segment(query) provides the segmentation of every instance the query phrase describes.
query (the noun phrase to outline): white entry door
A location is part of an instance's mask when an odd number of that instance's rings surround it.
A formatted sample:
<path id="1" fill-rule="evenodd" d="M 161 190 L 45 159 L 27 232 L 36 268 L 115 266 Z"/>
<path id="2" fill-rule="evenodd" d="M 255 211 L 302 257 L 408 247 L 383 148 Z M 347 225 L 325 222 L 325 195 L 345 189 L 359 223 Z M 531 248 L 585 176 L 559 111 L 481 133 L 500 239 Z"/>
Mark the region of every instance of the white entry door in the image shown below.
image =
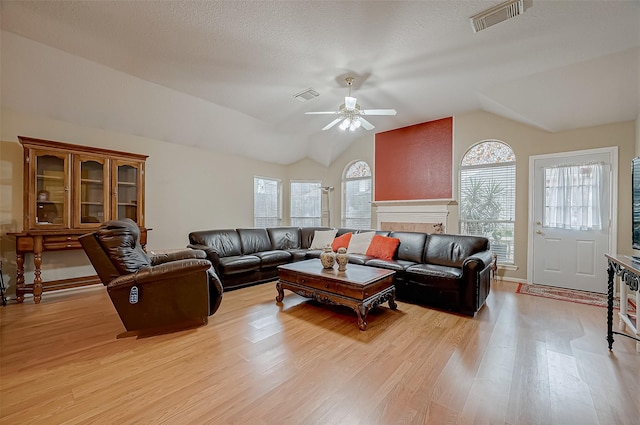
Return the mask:
<path id="1" fill-rule="evenodd" d="M 606 292 L 606 268 L 605 253 L 615 253 L 615 217 L 611 213 L 611 206 L 617 203 L 617 166 L 617 147 L 530 157 L 530 209 L 528 279 L 530 283 L 602 293 Z M 598 185 L 602 189 L 596 192 L 593 185 Z M 576 201 L 576 194 L 581 199 Z"/>

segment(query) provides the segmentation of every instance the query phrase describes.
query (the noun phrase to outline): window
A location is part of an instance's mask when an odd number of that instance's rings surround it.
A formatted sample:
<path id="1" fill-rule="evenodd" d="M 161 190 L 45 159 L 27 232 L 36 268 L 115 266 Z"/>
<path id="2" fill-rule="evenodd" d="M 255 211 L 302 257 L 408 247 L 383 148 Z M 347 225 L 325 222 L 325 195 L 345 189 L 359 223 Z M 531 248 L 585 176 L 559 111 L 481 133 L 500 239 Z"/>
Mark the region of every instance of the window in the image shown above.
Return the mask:
<path id="1" fill-rule="evenodd" d="M 308 227 L 317 226 L 321 226 L 321 182 L 317 181 L 291 181 L 290 206 L 290 210 L 291 226 Z"/>
<path id="2" fill-rule="evenodd" d="M 254 177 L 254 227 L 274 227 L 281 225 L 281 181 L 277 179 L 258 177 Z"/>
<path id="3" fill-rule="evenodd" d="M 370 166 L 364 161 L 356 161 L 346 167 L 343 179 L 343 199 L 342 222 L 343 227 L 361 229 L 367 229 L 371 228 L 371 212 L 372 180 Z"/>
<path id="4" fill-rule="evenodd" d="M 514 264 L 515 195 L 516 191 L 516 159 L 512 149 L 505 143 L 497 141 L 485 141 L 475 145 L 463 156 L 460 169 L 460 229 L 462 234 L 484 236 L 489 238 L 492 252 L 497 255 L 498 263 L 503 264 Z"/>

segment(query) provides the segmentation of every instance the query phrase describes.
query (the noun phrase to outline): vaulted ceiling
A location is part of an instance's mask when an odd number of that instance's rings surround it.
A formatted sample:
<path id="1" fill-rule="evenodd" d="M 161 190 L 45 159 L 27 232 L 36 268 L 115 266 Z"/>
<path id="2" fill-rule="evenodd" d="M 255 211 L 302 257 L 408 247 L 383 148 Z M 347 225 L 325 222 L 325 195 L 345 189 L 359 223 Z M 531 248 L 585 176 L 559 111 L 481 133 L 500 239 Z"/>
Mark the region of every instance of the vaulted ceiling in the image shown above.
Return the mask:
<path id="1" fill-rule="evenodd" d="M 194 120 L 179 131 L 158 131 L 158 126 L 175 125 L 176 116 L 166 116 L 167 105 L 155 104 L 156 114 L 141 114 L 139 120 L 154 120 L 140 127 L 151 129 L 144 136 L 286 164 L 307 157 L 327 166 L 356 138 L 363 137 L 364 129 L 344 133 L 336 127 L 324 132 L 320 130 L 334 118 L 329 115 L 304 115 L 308 111 L 335 111 L 347 95 L 345 76 L 355 77 L 353 94 L 364 109 L 395 108 L 398 115 L 367 117 L 378 132 L 481 109 L 552 132 L 638 118 L 640 99 L 640 1 L 525 1 L 525 13 L 474 34 L 468 18 L 502 1 L 8 1 L 2 0 L 0 12 L 3 30 L 157 85 L 159 89 L 176 91 L 192 99 Z M 312 87 L 320 97 L 301 103 L 292 95 Z M 116 113 L 109 125 L 120 131 Z M 4 106 L 12 107 L 9 96 Z"/>

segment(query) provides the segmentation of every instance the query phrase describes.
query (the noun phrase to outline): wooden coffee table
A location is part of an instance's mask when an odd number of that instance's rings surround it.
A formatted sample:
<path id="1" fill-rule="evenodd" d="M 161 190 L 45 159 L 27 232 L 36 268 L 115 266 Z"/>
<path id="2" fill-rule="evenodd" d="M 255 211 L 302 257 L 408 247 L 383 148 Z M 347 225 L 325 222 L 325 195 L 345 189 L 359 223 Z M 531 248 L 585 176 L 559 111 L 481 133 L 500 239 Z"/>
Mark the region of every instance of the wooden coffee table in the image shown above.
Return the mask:
<path id="1" fill-rule="evenodd" d="M 276 302 L 281 303 L 284 297 L 284 288 L 307 298 L 311 298 L 323 303 L 345 306 L 352 308 L 357 313 L 359 329 L 363 331 L 367 329 L 366 316 L 371 309 L 387 301 L 392 311 L 398 307 L 395 301 L 395 288 L 393 284 L 394 271 L 378 268 L 353 264 L 349 264 L 346 271 L 340 272 L 336 268 L 325 270 L 318 259 L 312 259 L 279 266 L 279 280 L 276 285 L 277 293 Z"/>

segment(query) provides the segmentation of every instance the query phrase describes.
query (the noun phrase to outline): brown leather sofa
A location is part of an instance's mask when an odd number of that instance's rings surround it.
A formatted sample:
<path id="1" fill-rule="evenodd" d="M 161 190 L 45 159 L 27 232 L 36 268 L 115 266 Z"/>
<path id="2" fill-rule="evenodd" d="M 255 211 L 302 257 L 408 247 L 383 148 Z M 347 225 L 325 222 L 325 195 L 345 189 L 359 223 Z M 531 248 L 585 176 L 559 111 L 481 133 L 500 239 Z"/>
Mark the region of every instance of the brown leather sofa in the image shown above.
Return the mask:
<path id="1" fill-rule="evenodd" d="M 380 235 L 398 238 L 400 243 L 391 261 L 360 254 L 348 254 L 350 263 L 390 269 L 395 271 L 394 281 L 399 299 L 437 307 L 473 316 L 483 305 L 490 292 L 491 271 L 494 259 L 487 238 L 461 235 L 376 231 Z M 208 230 L 189 233 L 189 247 L 204 251 L 214 267 L 225 289 L 233 289 L 273 280 L 278 278 L 277 265 L 319 257 L 321 250 L 310 250 L 315 230 L 328 230 L 328 227 L 276 227 L 268 228 Z M 368 230 L 337 229 L 337 236 L 350 232 L 357 233 Z"/>
<path id="2" fill-rule="evenodd" d="M 144 331 L 183 328 L 206 324 L 209 316 L 215 313 L 221 303 L 223 288 L 204 252 L 195 250 L 187 249 L 167 254 L 147 255 L 140 244 L 140 234 L 138 226 L 130 219 L 111 221 L 104 223 L 95 232 L 81 236 L 79 240 L 102 282 L 106 287 L 111 300 L 127 331 Z"/>

